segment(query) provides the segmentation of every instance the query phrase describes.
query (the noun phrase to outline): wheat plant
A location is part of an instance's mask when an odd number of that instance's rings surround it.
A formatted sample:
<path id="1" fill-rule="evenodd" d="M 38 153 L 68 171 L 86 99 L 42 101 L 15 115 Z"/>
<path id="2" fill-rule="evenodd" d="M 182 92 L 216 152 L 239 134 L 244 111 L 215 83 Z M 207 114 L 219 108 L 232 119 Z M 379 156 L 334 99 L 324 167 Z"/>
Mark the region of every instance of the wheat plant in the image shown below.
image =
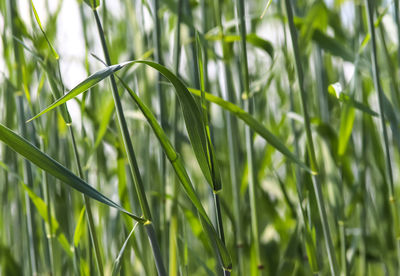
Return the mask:
<path id="1" fill-rule="evenodd" d="M 398 205 L 400 156 L 400 13 L 398 0 L 378 0 L 234 0 L 0 0 L 0 207 L 0 275 L 344 275 L 397 275 L 400 270 L 400 230 Z"/>

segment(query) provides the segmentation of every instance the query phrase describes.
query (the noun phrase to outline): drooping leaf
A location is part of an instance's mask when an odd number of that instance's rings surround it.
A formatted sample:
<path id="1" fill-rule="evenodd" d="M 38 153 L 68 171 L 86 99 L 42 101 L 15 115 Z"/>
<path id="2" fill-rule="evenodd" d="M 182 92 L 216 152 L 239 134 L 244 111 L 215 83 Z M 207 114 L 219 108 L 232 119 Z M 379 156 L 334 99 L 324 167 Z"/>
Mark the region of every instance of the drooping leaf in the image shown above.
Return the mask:
<path id="1" fill-rule="evenodd" d="M 204 131 L 206 135 L 207 143 L 207 154 L 208 160 L 207 158 L 209 168 L 211 173 L 212 181 L 212 188 L 214 193 L 218 192 L 218 191 L 222 190 L 221 178 L 218 165 L 215 154 L 213 145 L 211 139 L 211 133 L 208 118 L 207 104 L 205 98 L 205 82 L 204 75 L 203 56 L 200 38 L 197 33 L 196 38 L 196 45 L 198 65 L 199 76 L 200 80 L 201 96 L 201 110 L 203 123 L 205 127 Z"/>
<path id="2" fill-rule="evenodd" d="M 204 130 L 204 126 L 199 108 L 192 96 L 182 82 L 170 71 L 166 67 L 150 61 L 136 60 L 138 61 L 130 61 L 115 65 L 109 66 L 95 73 L 80 83 L 74 88 L 29 120 L 28 122 L 44 114 L 58 106 L 63 104 L 69 100 L 84 92 L 105 78 L 129 64 L 140 63 L 146 64 L 156 69 L 172 82 L 175 88 L 180 101 L 187 129 L 192 146 L 200 167 L 209 184 L 212 182 L 210 169 L 207 162 L 207 142 Z"/>
<path id="3" fill-rule="evenodd" d="M 122 79 L 119 79 L 139 108 L 152 128 L 159 141 L 160 142 L 167 157 L 174 169 L 176 174 L 189 198 L 201 216 L 204 225 L 204 229 L 213 240 L 211 243 L 215 242 L 218 249 L 219 250 L 224 267 L 228 270 L 231 265 L 231 258 L 226 248 L 220 239 L 211 222 L 195 190 L 194 189 L 189 176 L 178 154 L 174 149 L 167 136 L 150 110 L 130 88 L 126 85 Z"/>
<path id="4" fill-rule="evenodd" d="M 185 122 L 194 151 L 198 159 L 204 174 L 211 184 L 211 173 L 207 163 L 207 156 L 206 139 L 204 131 L 204 125 L 202 120 L 200 111 L 192 95 L 181 81 L 169 70 L 163 66 L 153 62 L 140 60 L 136 60 L 110 66 L 100 71 L 105 72 L 109 75 L 129 64 L 141 63 L 152 67 L 164 75 L 173 85 L 180 101 L 184 116 Z M 206 224 L 205 230 L 212 236 L 220 251 L 221 258 L 225 269 L 230 269 L 232 263 L 227 249 L 219 238 L 194 189 L 187 173 L 178 154 L 174 150 L 166 135 L 159 125 L 157 121 L 148 108 L 141 103 L 134 92 L 121 81 L 132 97 L 141 109 L 151 125 L 163 147 L 163 148 L 175 171 L 189 197 L 201 215 L 203 220 Z M 34 118 L 39 116 L 66 102 L 76 96 L 84 92 L 89 88 L 87 84 L 88 78 L 80 84 L 37 115 Z M 95 75 L 101 75 L 104 80 L 104 73 L 97 72 L 89 78 L 91 78 Z M 100 78 L 96 77 L 96 83 L 100 81 Z"/>
<path id="5" fill-rule="evenodd" d="M 265 139 L 270 145 L 274 147 L 292 161 L 297 164 L 304 169 L 312 173 L 310 169 L 297 157 L 280 141 L 280 139 L 273 134 L 267 129 L 258 121 L 248 113 L 236 105 L 230 102 L 224 100 L 220 98 L 209 93 L 205 93 L 206 100 L 216 104 L 235 115 L 243 121 L 254 131 Z M 189 89 L 190 92 L 197 96 L 201 95 L 200 91 L 196 89 L 190 88 Z"/>
<path id="6" fill-rule="evenodd" d="M 111 207 L 115 208 L 136 220 L 143 223 L 145 220 L 132 214 L 99 192 L 77 176 L 68 169 L 58 162 L 40 150 L 24 138 L 20 136 L 8 128 L 1 124 L 0 125 L 0 140 L 15 151 L 34 164 L 76 190 L 94 199 Z"/>
<path id="7" fill-rule="evenodd" d="M 260 37 L 254 33 L 251 33 L 246 35 L 246 41 L 256 47 L 262 50 L 264 50 L 272 59 L 274 56 L 274 50 L 273 46 L 271 42 Z M 225 36 L 217 35 L 205 35 L 204 38 L 210 40 L 220 40 L 223 38 L 224 42 L 230 43 L 238 41 L 240 41 L 240 36 L 238 35 L 223 35 Z"/>
<path id="8" fill-rule="evenodd" d="M 321 31 L 319 30 L 315 30 L 312 36 L 312 40 L 319 45 L 322 49 L 331 54 L 335 56 L 341 57 L 342 59 L 346 61 L 353 62 L 354 60 L 354 53 L 353 53 L 342 43 L 334 38 L 327 35 Z"/>

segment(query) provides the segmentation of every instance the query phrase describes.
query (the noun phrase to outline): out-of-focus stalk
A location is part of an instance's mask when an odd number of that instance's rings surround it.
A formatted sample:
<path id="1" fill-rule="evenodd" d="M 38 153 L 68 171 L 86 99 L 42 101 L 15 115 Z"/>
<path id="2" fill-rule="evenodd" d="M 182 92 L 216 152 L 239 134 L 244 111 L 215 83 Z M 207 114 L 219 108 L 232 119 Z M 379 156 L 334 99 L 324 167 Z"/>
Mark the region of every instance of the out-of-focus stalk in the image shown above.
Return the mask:
<path id="1" fill-rule="evenodd" d="M 293 12 L 291 2 L 290 0 L 285 0 L 286 8 L 291 39 L 294 53 L 297 76 L 298 79 L 301 97 L 307 141 L 307 146 L 311 169 L 317 174 L 318 169 L 314 147 L 313 137 L 312 137 L 310 120 L 308 112 L 308 104 L 307 97 L 304 85 L 304 77 L 301 62 L 299 46 L 298 47 L 297 33 L 293 19 Z M 331 273 L 333 275 L 337 275 L 338 273 L 336 256 L 332 241 L 330 228 L 328 222 L 325 204 L 321 189 L 321 184 L 318 175 L 312 175 L 312 182 L 316 198 L 320 218 L 324 235 L 325 244 L 326 246 Z"/>
<path id="2" fill-rule="evenodd" d="M 248 168 L 249 193 L 250 201 L 251 222 L 252 236 L 257 265 L 258 270 L 262 270 L 264 266 L 263 265 L 261 259 L 260 249 L 258 217 L 256 190 L 256 172 L 254 154 L 253 133 L 249 127 L 245 127 L 246 144 Z M 250 84 L 248 66 L 246 35 L 245 12 L 244 0 L 237 0 L 237 4 L 239 24 L 239 29 L 241 40 L 241 65 L 242 75 L 244 82 L 244 88 L 243 95 L 245 99 L 244 102 L 245 109 L 249 114 L 253 114 L 253 99 L 250 95 Z"/>

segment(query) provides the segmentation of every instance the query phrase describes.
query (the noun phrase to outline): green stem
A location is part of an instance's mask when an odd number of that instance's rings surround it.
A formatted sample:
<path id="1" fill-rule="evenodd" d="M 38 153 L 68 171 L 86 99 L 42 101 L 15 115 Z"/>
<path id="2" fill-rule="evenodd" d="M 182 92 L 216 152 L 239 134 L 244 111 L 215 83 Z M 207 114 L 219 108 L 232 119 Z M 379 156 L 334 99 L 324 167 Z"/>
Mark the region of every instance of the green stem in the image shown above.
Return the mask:
<path id="1" fill-rule="evenodd" d="M 178 244 L 179 228 L 178 197 L 179 199 L 179 179 L 174 173 L 173 201 L 171 209 L 171 214 L 169 232 L 169 275 L 171 276 L 178 275 L 178 269 L 179 265 L 178 256 L 179 248 Z M 182 0 L 178 0 L 177 7 L 177 16 L 176 35 L 175 40 L 174 59 L 175 73 L 177 77 L 179 77 L 179 73 L 181 42 L 181 29 L 180 27 L 182 19 Z M 179 111 L 178 102 L 178 98 L 175 94 L 174 101 L 174 107 L 173 124 L 174 126 L 173 141 L 174 146 L 178 151 L 179 147 L 179 140 L 177 139 L 178 133 L 178 117 Z"/>
<path id="2" fill-rule="evenodd" d="M 263 270 L 263 265 L 261 261 L 258 222 L 256 188 L 256 172 L 254 156 L 253 133 L 249 127 L 245 127 L 246 144 L 248 168 L 249 193 L 250 201 L 251 220 L 252 236 L 258 270 Z M 246 38 L 245 10 L 244 5 L 244 0 L 237 0 L 238 15 L 240 24 L 239 25 L 241 40 L 241 49 L 242 75 L 244 79 L 244 89 L 243 94 L 245 98 L 245 109 L 249 114 L 253 114 L 253 99 L 249 95 L 250 88 L 248 66 Z"/>
<path id="3" fill-rule="evenodd" d="M 162 55 L 161 39 L 160 20 L 158 15 L 159 11 L 159 0 L 154 0 L 154 20 L 155 24 L 154 41 L 155 53 L 154 51 L 155 61 L 163 66 Z M 157 75 L 157 79 L 156 88 L 159 100 L 159 113 L 158 119 L 160 122 L 161 127 L 165 130 L 166 128 L 166 118 L 165 98 L 165 94 L 162 89 L 162 75 L 158 71 Z M 159 207 L 160 211 L 160 223 L 166 230 L 166 219 L 165 196 L 165 183 L 162 183 L 160 187 L 161 191 L 162 205 L 161 203 Z M 159 152 L 160 179 L 163 182 L 166 178 L 166 163 L 165 156 L 162 149 L 160 149 Z"/>
<path id="4" fill-rule="evenodd" d="M 206 81 L 207 77 L 207 66 L 204 62 L 201 43 L 196 36 L 196 41 L 197 41 L 196 45 L 198 64 L 201 94 L 201 108 L 205 129 L 204 129 L 207 140 L 207 150 L 209 165 L 211 171 L 213 186 L 213 195 L 214 209 L 216 220 L 216 227 L 218 231 L 219 237 L 225 247 L 225 238 L 222 215 L 221 210 L 220 201 L 218 193 L 222 190 L 222 186 L 219 182 L 221 181 L 215 156 L 211 139 L 211 133 L 209 124 L 207 104 L 205 100 Z M 231 272 L 224 270 L 225 276 Z M 218 186 L 218 190 L 214 188 Z"/>
<path id="5" fill-rule="evenodd" d="M 49 261 L 48 259 L 50 270 L 51 275 L 54 275 L 55 272 L 54 267 L 54 254 L 53 250 L 54 246 L 53 229 L 52 221 L 53 220 L 49 219 L 48 223 L 46 223 L 46 232 L 48 243 L 48 253 Z M 47 173 L 44 170 L 42 173 L 42 186 L 44 197 L 44 201 L 47 207 L 46 209 L 47 215 L 48 218 L 51 218 L 51 206 L 49 186 Z M 42 137 L 41 141 L 40 146 L 43 151 L 45 151 L 46 146 L 45 145 L 44 139 Z"/>
<path id="6" fill-rule="evenodd" d="M 23 97 L 23 70 L 22 66 L 25 64 L 20 45 L 14 40 L 13 40 L 15 64 L 16 64 L 16 76 L 15 81 L 20 94 L 17 98 L 17 105 L 19 116 L 19 123 L 22 135 L 22 136 L 27 137 L 28 135 L 25 122 L 25 115 Z M 26 191 L 25 194 L 26 222 L 29 247 L 29 257 L 31 272 L 34 276 L 37 272 L 37 259 L 36 261 L 37 250 L 35 242 L 35 237 L 34 216 L 32 210 L 32 204 Z M 22 40 L 22 38 L 14 22 L 16 22 L 18 17 L 16 3 L 15 1 L 10 1 L 10 14 L 12 25 L 11 27 L 12 35 Z M 28 160 L 23 160 L 24 176 L 24 180 L 29 187 L 33 190 L 33 180 L 31 164 Z"/>
<path id="7" fill-rule="evenodd" d="M 316 252 L 316 247 L 314 242 L 312 236 L 309 223 L 303 206 L 304 199 L 303 194 L 303 183 L 300 169 L 298 166 L 294 166 L 298 202 L 299 217 L 304 225 L 303 230 L 303 234 L 305 238 L 305 244 L 306 250 L 308 257 L 308 261 L 313 274 L 318 274 L 319 270 L 318 262 Z M 294 151 L 296 156 L 300 156 L 300 151 L 298 130 L 296 128 L 294 120 L 291 120 L 291 129 L 294 134 Z M 290 109 L 293 112 L 295 112 L 294 95 L 291 78 L 290 79 L 288 69 L 286 71 L 288 78 Z M 284 28 L 284 46 L 283 51 L 287 65 L 289 62 L 289 58 L 287 40 L 287 35 L 286 28 Z M 282 14 L 281 20 L 284 25 L 284 18 Z M 281 12 L 282 7 L 280 4 L 279 8 Z M 289 165 L 292 167 L 294 165 Z"/>
<path id="8" fill-rule="evenodd" d="M 86 195 L 83 195 L 84 202 L 86 210 L 86 214 L 91 241 L 93 245 L 95 253 L 97 267 L 100 275 L 104 275 L 104 272 L 102 260 L 99 243 L 95 229 L 92 211 L 91 207 L 90 200 Z M 77 148 L 76 143 L 74 132 L 71 124 L 68 124 L 68 126 L 72 142 L 73 150 L 78 170 L 79 176 L 80 178 L 84 179 L 84 176 Z"/>
<path id="9" fill-rule="evenodd" d="M 144 219 L 148 220 L 146 229 L 149 239 L 155 260 L 157 269 L 159 275 L 166 275 L 166 271 L 162 259 L 156 236 L 152 234 L 154 231 L 153 225 L 151 222 L 151 215 L 149 206 L 146 197 L 143 183 L 140 174 L 133 147 L 124 114 L 121 101 L 114 76 L 112 74 L 110 77 L 115 105 L 120 128 L 121 128 L 123 140 L 127 154 L 130 167 L 134 180 L 135 187 L 141 209 L 142 210 Z M 102 47 L 107 65 L 111 65 L 111 61 L 102 26 L 96 9 L 93 10 Z"/>
<path id="10" fill-rule="evenodd" d="M 200 86 L 199 73 L 198 66 L 198 62 L 196 58 L 196 54 L 195 41 L 196 41 L 195 32 L 193 25 L 189 26 L 189 33 L 194 42 L 190 43 L 190 45 L 192 61 L 194 77 L 194 87 L 198 89 Z M 192 11 L 191 9 L 189 0 L 184 0 L 183 7 L 185 10 L 186 14 L 188 18 L 192 18 Z"/>
<path id="11" fill-rule="evenodd" d="M 393 175 L 391 163 L 390 151 L 389 146 L 389 141 L 385 121 L 383 101 L 384 93 L 381 86 L 380 81 L 380 76 L 377 55 L 376 35 L 375 33 L 374 18 L 373 14 L 374 10 L 373 2 L 370 0 L 365 0 L 366 5 L 367 9 L 367 14 L 369 29 L 371 35 L 372 53 L 371 51 L 372 68 L 372 72 L 374 81 L 374 85 L 378 95 L 378 100 L 380 117 L 381 125 L 383 132 L 384 145 L 385 149 L 386 164 L 387 174 L 389 178 L 388 188 L 389 190 L 389 201 L 391 208 L 392 221 L 394 238 L 396 242 L 397 256 L 397 266 L 400 266 L 400 242 L 398 238 L 399 237 L 398 218 L 397 206 L 396 206 Z"/>
<path id="12" fill-rule="evenodd" d="M 95 227 L 91 205 L 90 200 L 86 195 L 83 195 L 84 204 L 86 211 L 86 217 L 88 225 L 90 240 L 93 246 L 97 268 L 100 275 L 104 275 L 104 271 L 101 253 L 100 249 L 99 240 L 96 233 Z M 79 176 L 81 179 L 85 179 L 82 168 L 78 151 L 74 132 L 71 119 L 67 105 L 64 106 L 66 113 L 66 117 L 65 117 L 67 125 L 69 130 L 72 147 Z M 64 93 L 64 86 L 62 78 L 60 64 L 59 59 L 57 59 L 57 72 L 60 79 L 61 88 Z M 86 31 L 84 26 L 85 46 L 87 48 L 86 37 Z M 81 9 L 81 16 L 83 19 L 83 12 Z"/>
<path id="13" fill-rule="evenodd" d="M 311 126 L 308 111 L 306 93 L 304 85 L 304 77 L 301 64 L 300 53 L 298 45 L 297 35 L 293 20 L 293 12 L 290 0 L 285 0 L 288 19 L 289 27 L 295 59 L 296 68 L 300 91 L 306 131 L 307 145 L 311 168 L 314 172 L 318 171 L 314 146 L 311 130 Z M 318 176 L 313 174 L 312 181 L 316 198 L 326 246 L 331 273 L 333 275 L 337 275 L 338 273 L 336 257 L 331 237 L 330 228 L 328 222 L 325 204 L 321 189 L 321 184 Z"/>
<path id="14" fill-rule="evenodd" d="M 398 66 L 400 66 L 400 14 L 399 5 L 399 1 L 395 0 L 394 3 L 395 21 L 397 29 L 398 47 L 397 53 L 398 61 Z"/>
<path id="15" fill-rule="evenodd" d="M 340 199 L 338 199 L 339 203 L 338 204 L 340 216 L 338 221 L 339 227 L 340 247 L 341 269 L 341 276 L 347 276 L 348 274 L 348 268 L 346 256 L 346 241 L 345 230 L 346 232 L 345 217 L 344 190 L 343 169 L 342 164 L 340 167 L 340 185 L 339 187 L 340 191 L 339 193 Z"/>
<path id="16" fill-rule="evenodd" d="M 36 255 L 35 236 L 34 219 L 32 209 L 32 204 L 30 200 L 27 192 L 25 192 L 25 201 L 27 230 L 28 234 L 29 250 L 30 261 L 32 273 L 33 275 L 37 274 L 37 264 Z M 18 96 L 18 110 L 20 121 L 22 136 L 27 137 L 27 133 L 25 121 L 23 102 L 22 96 Z M 24 180 L 27 184 L 29 188 L 33 189 L 33 178 L 32 173 L 31 164 L 28 160 L 24 160 Z"/>
<path id="17" fill-rule="evenodd" d="M 240 222 L 241 215 L 240 214 L 240 190 L 238 158 L 239 141 L 237 137 L 238 129 L 236 117 L 226 111 L 227 137 L 228 141 L 229 157 L 230 180 L 232 186 L 233 208 L 235 220 L 237 257 L 238 267 L 238 275 L 244 275 L 243 241 L 242 230 L 242 225 Z M 222 24 L 222 16 L 221 12 L 220 1 L 215 1 L 215 10 L 219 32 L 221 36 L 221 45 L 223 53 L 223 77 L 226 89 L 226 100 L 233 103 L 236 103 L 234 92 L 234 88 L 232 84 L 232 75 L 229 64 L 227 49 L 228 45 L 224 41 L 224 32 Z"/>

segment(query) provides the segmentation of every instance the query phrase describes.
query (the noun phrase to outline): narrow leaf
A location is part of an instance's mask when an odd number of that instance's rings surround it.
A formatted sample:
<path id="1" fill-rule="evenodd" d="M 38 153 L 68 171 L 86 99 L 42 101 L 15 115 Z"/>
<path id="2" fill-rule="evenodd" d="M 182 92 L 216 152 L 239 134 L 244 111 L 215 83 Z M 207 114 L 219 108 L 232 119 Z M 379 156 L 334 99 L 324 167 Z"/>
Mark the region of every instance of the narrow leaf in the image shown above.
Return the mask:
<path id="1" fill-rule="evenodd" d="M 27 121 L 29 122 L 48 112 L 49 111 L 73 98 L 89 89 L 100 82 L 102 80 L 106 78 L 115 72 L 119 70 L 131 62 L 126 62 L 128 63 L 124 63 L 110 66 L 98 71 L 87 78 L 76 86 L 63 96 L 55 101 L 55 102 Z"/>
<path id="2" fill-rule="evenodd" d="M 258 121 L 248 113 L 236 105 L 230 102 L 224 100 L 218 97 L 206 92 L 205 94 L 206 100 L 216 104 L 235 115 L 243 121 L 254 131 L 264 138 L 268 143 L 279 151 L 284 155 L 304 169 L 311 173 L 316 174 L 313 172 L 297 157 L 280 141 L 280 139 L 273 134 L 267 129 Z M 189 88 L 190 92 L 197 96 L 201 96 L 201 92 L 197 89 Z"/>
<path id="3" fill-rule="evenodd" d="M 25 139 L 3 125 L 0 123 L 0 141 L 4 142 L 8 146 L 34 164 L 52 175 L 74 189 L 90 197 L 111 207 L 115 208 L 136 220 L 144 224 L 145 220 L 132 214 L 99 192 L 77 176 L 68 169 L 58 162 L 40 150 Z"/>
<path id="4" fill-rule="evenodd" d="M 139 223 L 136 223 L 123 244 L 116 259 L 115 260 L 113 266 L 112 275 L 114 276 L 119 275 L 119 274 L 121 267 L 121 260 L 125 251 L 127 245 L 130 238 L 134 232 L 138 224 Z"/>
<path id="5" fill-rule="evenodd" d="M 85 218 L 85 213 L 86 209 L 85 206 L 83 206 L 79 216 L 78 222 L 76 226 L 73 238 L 74 247 L 78 247 L 83 231 L 84 231 L 85 221 L 84 216 Z"/>

